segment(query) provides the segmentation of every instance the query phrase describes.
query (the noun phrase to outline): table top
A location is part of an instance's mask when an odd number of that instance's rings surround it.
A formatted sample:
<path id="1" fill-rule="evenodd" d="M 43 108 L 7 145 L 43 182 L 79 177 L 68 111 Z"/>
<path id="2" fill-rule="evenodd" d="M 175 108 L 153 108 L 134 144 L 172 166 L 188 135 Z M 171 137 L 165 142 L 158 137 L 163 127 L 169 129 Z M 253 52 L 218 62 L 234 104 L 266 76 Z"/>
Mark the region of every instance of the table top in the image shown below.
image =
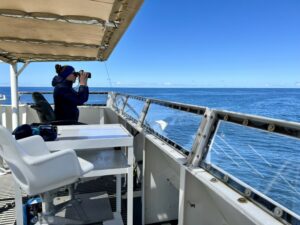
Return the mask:
<path id="1" fill-rule="evenodd" d="M 76 140 L 81 139 L 79 140 L 88 139 L 95 139 L 116 138 L 126 138 L 131 137 L 131 134 L 120 124 L 104 124 L 102 125 L 80 125 L 58 126 L 58 135 L 56 140 L 54 141 L 69 140 Z"/>
<path id="2" fill-rule="evenodd" d="M 56 140 L 47 142 L 46 143 L 50 151 L 61 150 L 70 148 L 76 150 L 114 147 L 131 146 L 133 145 L 133 138 L 131 134 L 120 124 L 102 124 L 100 125 L 75 125 L 61 126 L 57 126 L 58 130 L 58 136 Z"/>

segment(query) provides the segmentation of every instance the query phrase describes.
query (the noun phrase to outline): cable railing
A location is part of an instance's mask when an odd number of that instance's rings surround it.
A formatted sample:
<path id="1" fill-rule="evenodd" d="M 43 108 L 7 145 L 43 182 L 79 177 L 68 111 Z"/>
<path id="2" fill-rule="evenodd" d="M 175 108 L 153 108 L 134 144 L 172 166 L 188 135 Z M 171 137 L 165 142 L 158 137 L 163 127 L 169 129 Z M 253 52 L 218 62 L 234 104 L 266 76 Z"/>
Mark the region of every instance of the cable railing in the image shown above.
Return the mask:
<path id="1" fill-rule="evenodd" d="M 262 207 L 276 218 L 288 224 L 300 224 L 300 184 L 299 180 L 300 176 L 300 125 L 299 123 L 273 119 L 257 116 L 218 110 L 214 110 L 211 114 L 214 118 L 211 124 L 212 129 L 206 135 L 206 148 L 199 149 L 196 154 L 200 155 L 199 166 L 203 168 L 241 194 L 247 199 Z"/>
<path id="2" fill-rule="evenodd" d="M 160 100 L 141 97 L 139 96 L 127 95 L 119 93 L 114 93 L 114 104 L 113 106 L 115 110 L 127 119 L 135 123 L 144 129 L 147 133 L 151 133 L 177 150 L 187 156 L 191 152 L 194 138 L 197 130 L 200 124 L 205 111 L 204 107 Z"/>
<path id="3" fill-rule="evenodd" d="M 113 108 L 124 117 L 135 123 L 147 132 L 152 134 L 188 157 L 188 166 L 201 167 L 233 189 L 240 193 L 243 197 L 240 201 L 252 201 L 279 220 L 287 224 L 300 225 L 300 200 L 300 127 L 299 123 L 227 111 L 209 109 L 204 107 L 165 101 L 117 93 L 113 93 L 114 104 Z M 138 105 L 130 99 L 140 101 Z M 133 110 L 130 113 L 127 109 Z"/>

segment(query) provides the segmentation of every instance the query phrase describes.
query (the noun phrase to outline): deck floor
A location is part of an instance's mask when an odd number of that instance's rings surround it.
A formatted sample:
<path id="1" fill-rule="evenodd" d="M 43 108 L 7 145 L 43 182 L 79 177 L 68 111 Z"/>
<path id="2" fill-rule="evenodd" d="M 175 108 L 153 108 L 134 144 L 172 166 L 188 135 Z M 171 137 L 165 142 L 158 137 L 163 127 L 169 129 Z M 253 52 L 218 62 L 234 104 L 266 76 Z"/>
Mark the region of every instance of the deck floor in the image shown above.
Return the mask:
<path id="1" fill-rule="evenodd" d="M 0 176 L 0 224 L 3 225 L 10 225 L 14 224 L 15 218 L 15 209 L 14 207 L 10 207 L 11 204 L 14 204 L 14 182 L 11 174 L 7 174 Z"/>
<path id="2" fill-rule="evenodd" d="M 15 221 L 15 209 L 12 207 L 6 208 L 2 208 L 6 205 L 10 205 L 14 203 L 14 182 L 11 174 L 8 174 L 0 176 L 0 225 L 13 225 Z M 116 180 L 114 176 L 104 176 L 106 177 L 101 177 L 94 180 L 88 181 L 83 183 L 79 183 L 75 191 L 75 195 L 80 194 L 100 192 L 105 192 L 108 194 L 110 203 L 111 205 L 112 211 L 116 211 L 116 200 L 115 196 L 116 190 Z M 141 197 L 137 198 L 134 198 L 134 225 L 141 225 Z M 127 203 L 126 199 L 122 198 L 122 211 L 121 215 L 125 225 L 127 220 Z M 126 187 L 122 187 L 122 193 L 126 193 Z M 65 194 L 62 191 L 61 195 Z M 27 196 L 24 194 L 24 199 Z M 96 225 L 101 225 L 97 223 Z"/>

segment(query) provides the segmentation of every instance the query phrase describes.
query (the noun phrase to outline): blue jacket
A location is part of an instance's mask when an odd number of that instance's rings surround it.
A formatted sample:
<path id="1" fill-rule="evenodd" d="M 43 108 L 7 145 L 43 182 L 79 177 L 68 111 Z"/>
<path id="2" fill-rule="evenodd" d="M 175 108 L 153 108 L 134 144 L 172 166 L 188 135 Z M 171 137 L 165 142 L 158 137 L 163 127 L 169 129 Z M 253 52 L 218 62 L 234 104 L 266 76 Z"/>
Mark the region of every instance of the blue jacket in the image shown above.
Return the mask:
<path id="1" fill-rule="evenodd" d="M 56 118 L 56 120 L 70 120 L 79 122 L 78 121 L 79 115 L 79 111 L 77 107 L 78 105 L 82 105 L 88 100 L 89 94 L 89 88 L 86 86 L 79 86 L 79 88 L 78 92 L 73 89 L 72 86 L 73 82 L 71 81 L 65 80 L 58 76 L 55 76 L 52 81 L 52 86 L 55 86 L 53 95 L 54 99 L 54 110 Z"/>

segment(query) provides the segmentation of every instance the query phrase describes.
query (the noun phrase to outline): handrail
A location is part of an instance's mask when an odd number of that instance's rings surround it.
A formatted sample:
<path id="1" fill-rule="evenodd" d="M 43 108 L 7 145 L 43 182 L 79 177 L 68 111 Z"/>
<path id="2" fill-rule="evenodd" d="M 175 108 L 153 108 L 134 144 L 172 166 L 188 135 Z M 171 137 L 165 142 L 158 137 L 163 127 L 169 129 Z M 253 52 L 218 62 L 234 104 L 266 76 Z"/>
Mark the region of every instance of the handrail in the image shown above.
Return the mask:
<path id="1" fill-rule="evenodd" d="M 98 94 L 102 95 L 110 93 L 108 92 L 103 92 L 91 91 L 88 93 L 93 94 Z M 34 93 L 31 91 L 19 91 L 19 93 L 18 91 L 19 95 L 25 94 L 29 94 L 27 95 Z M 44 94 L 53 94 L 53 91 L 39 91 L 39 93 Z"/>
<path id="2" fill-rule="evenodd" d="M 299 216 L 285 207 L 269 198 L 260 192 L 253 189 L 249 189 L 243 182 L 226 173 L 221 169 L 206 163 L 205 159 L 213 138 L 217 130 L 217 127 L 220 121 L 225 121 L 243 126 L 245 127 L 254 128 L 267 132 L 274 133 L 300 139 L 300 123 L 296 122 L 292 122 L 260 116 L 246 114 L 221 110 L 211 109 L 200 106 L 179 103 L 136 96 L 118 93 L 113 93 L 115 97 L 119 95 L 128 98 L 136 99 L 145 102 L 145 105 L 140 117 L 143 121 L 134 121 L 137 125 L 143 127 L 145 132 L 149 132 L 159 138 L 166 143 L 188 156 L 188 162 L 187 166 L 194 168 L 200 166 L 224 183 L 244 196 L 244 198 L 248 199 L 279 220 L 285 223 L 292 224 L 300 224 Z M 157 104 L 182 111 L 190 112 L 196 114 L 203 115 L 204 117 L 200 125 L 196 136 L 194 142 L 193 148 L 191 152 L 187 152 L 186 150 L 169 139 L 159 134 L 143 123 L 148 111 L 148 109 L 150 104 Z M 129 101 L 126 101 L 122 107 L 125 108 Z M 128 114 L 128 119 L 132 119 Z"/>
<path id="3" fill-rule="evenodd" d="M 90 91 L 89 94 L 96 95 L 108 95 L 109 92 L 104 92 Z M 21 91 L 17 93 L 19 94 L 19 98 L 20 99 L 22 95 L 30 95 L 34 92 L 30 91 Z M 93 103 L 86 103 L 83 105 L 90 106 L 106 106 L 106 102 L 105 104 Z M 49 94 L 53 94 L 53 91 L 40 91 L 38 92 L 45 95 Z M 28 105 L 32 105 L 32 103 L 27 103 Z"/>
<path id="4" fill-rule="evenodd" d="M 147 98 L 139 96 L 125 94 L 119 93 L 115 93 L 114 92 L 115 96 L 121 95 L 120 96 L 128 97 L 134 99 L 135 99 L 146 102 L 147 101 L 149 101 L 150 104 L 153 103 L 163 106 L 175 109 L 182 111 L 184 111 L 196 114 L 203 115 L 206 109 L 206 107 L 196 105 L 180 103 L 171 101 L 168 101 L 151 98 Z"/>
<path id="5" fill-rule="evenodd" d="M 177 150 L 181 155 L 188 156 L 190 152 L 181 145 L 158 133 L 149 126 L 145 120 L 145 118 L 148 112 L 148 108 L 149 108 L 151 104 L 155 104 L 167 107 L 173 109 L 182 111 L 187 112 L 198 115 L 204 115 L 206 109 L 205 107 L 169 101 L 155 99 L 153 98 L 147 98 L 140 96 L 131 95 L 120 93 L 110 93 L 114 95 L 113 99 L 117 100 L 117 96 L 121 96 L 125 98 L 125 101 L 122 100 L 123 104 L 119 110 L 115 104 L 114 107 L 116 111 L 120 113 L 120 115 L 124 116 L 129 120 L 135 123 L 139 126 L 143 128 L 145 132 L 152 134 Z M 144 103 L 144 107 L 140 115 L 138 116 L 138 120 L 127 114 L 124 110 L 126 106 L 132 109 L 134 114 L 137 114 L 128 103 L 128 99 L 133 99 L 145 102 Z"/>

